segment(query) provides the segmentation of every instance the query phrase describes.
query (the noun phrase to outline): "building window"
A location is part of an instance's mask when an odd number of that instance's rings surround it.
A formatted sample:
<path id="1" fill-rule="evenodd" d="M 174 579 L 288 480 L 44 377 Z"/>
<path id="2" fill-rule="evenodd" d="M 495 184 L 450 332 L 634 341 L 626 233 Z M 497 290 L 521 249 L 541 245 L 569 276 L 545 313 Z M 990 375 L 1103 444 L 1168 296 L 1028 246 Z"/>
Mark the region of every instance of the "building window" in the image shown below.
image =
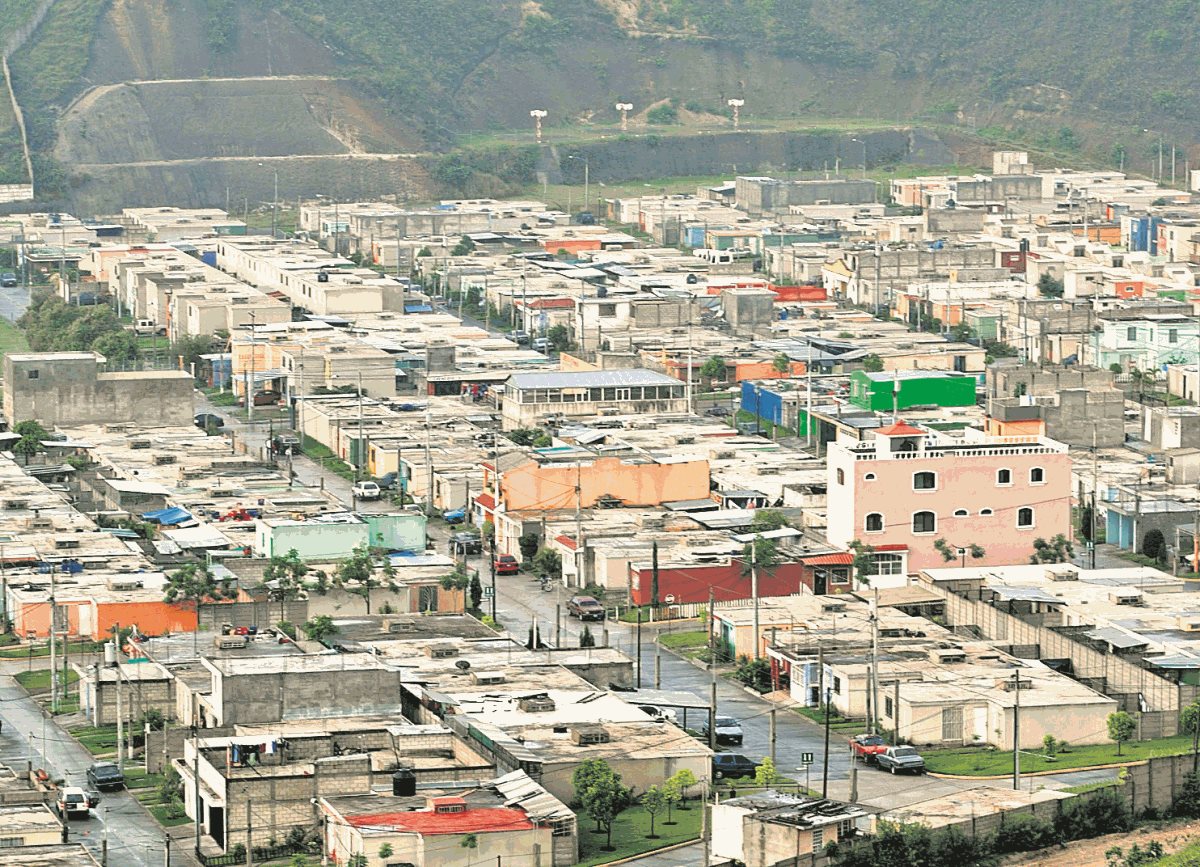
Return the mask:
<path id="1" fill-rule="evenodd" d="M 1127 340 L 1133 342 L 1137 341 L 1137 328 L 1132 326 L 1127 327 Z"/>
<path id="2" fill-rule="evenodd" d="M 598 305 L 599 309 L 598 312 L 601 317 L 616 317 L 616 304 L 602 304 Z"/>
<path id="3" fill-rule="evenodd" d="M 884 716 L 890 719 L 894 719 L 894 704 L 892 696 L 884 696 Z"/>
<path id="4" fill-rule="evenodd" d="M 979 510 L 979 515 L 982 516 L 987 517 L 993 515 L 993 510 L 989 508 Z"/>
<path id="5" fill-rule="evenodd" d="M 882 532 L 884 528 L 884 516 L 880 513 L 870 513 L 866 516 L 865 523 L 865 532 Z"/>
<path id="6" fill-rule="evenodd" d="M 1032 508 L 1027 507 L 1023 507 L 1018 510 L 1017 517 L 1017 528 L 1029 528 L 1034 526 L 1034 512 Z"/>
<path id="7" fill-rule="evenodd" d="M 898 575 L 902 574 L 903 559 L 902 555 L 886 553 L 877 553 L 874 557 L 874 575 Z"/>
<path id="8" fill-rule="evenodd" d="M 841 691 L 841 679 L 837 676 L 832 676 L 832 685 L 833 693 L 840 695 Z"/>
<path id="9" fill-rule="evenodd" d="M 836 473 L 836 480 L 838 485 L 845 485 L 845 474 L 843 468 L 837 468 Z"/>
<path id="10" fill-rule="evenodd" d="M 1168 329 L 1168 343 L 1174 344 L 1178 342 L 1178 329 Z"/>
<path id="11" fill-rule="evenodd" d="M 1030 469 L 1030 484 L 1042 484 L 1045 482 L 1044 473 L 1044 469 L 1040 467 L 1035 467 Z"/>
<path id="12" fill-rule="evenodd" d="M 936 487 L 936 475 L 932 472 L 918 472 L 913 475 L 913 486 L 914 490 L 934 490 Z"/>
<path id="13" fill-rule="evenodd" d="M 27 371 L 27 378 L 31 380 L 38 379 L 39 377 L 39 369 L 31 369 Z"/>
<path id="14" fill-rule="evenodd" d="M 876 473 L 867 473 L 863 476 L 865 481 L 872 481 L 876 480 Z"/>
<path id="15" fill-rule="evenodd" d="M 953 517 L 967 517 L 969 514 L 968 510 L 964 509 L 958 509 L 953 512 Z"/>
<path id="16" fill-rule="evenodd" d="M 1010 469 L 1001 469 L 997 471 L 996 484 L 1002 486 L 1007 486 L 1012 484 L 1012 473 Z"/>
<path id="17" fill-rule="evenodd" d="M 936 532 L 936 517 L 934 512 L 928 511 L 921 511 L 913 514 L 912 523 L 912 530 L 914 534 L 928 533 L 932 533 Z"/>
<path id="18" fill-rule="evenodd" d="M 942 713 L 942 741 L 954 741 L 961 740 L 963 731 L 963 708 L 958 706 L 943 708 Z"/>
<path id="19" fill-rule="evenodd" d="M 824 847 L 823 828 L 816 828 L 811 831 L 812 847 L 812 852 L 815 854 L 819 854 L 822 852 Z"/>

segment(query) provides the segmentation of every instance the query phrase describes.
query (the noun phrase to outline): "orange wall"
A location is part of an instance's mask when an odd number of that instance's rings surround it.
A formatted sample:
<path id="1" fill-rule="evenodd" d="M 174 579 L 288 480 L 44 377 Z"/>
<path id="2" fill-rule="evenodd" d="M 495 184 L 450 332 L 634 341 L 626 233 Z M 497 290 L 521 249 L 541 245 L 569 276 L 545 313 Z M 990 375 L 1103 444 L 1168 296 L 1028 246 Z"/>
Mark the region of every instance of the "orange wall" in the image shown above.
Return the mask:
<path id="1" fill-rule="evenodd" d="M 787 302 L 810 301 L 823 301 L 827 299 L 826 291 L 823 286 L 807 285 L 783 285 L 769 284 L 770 290 L 776 293 L 776 301 Z"/>
<path id="2" fill-rule="evenodd" d="M 994 436 L 1045 436 L 1045 422 L 1040 419 L 1005 422 L 989 417 L 987 421 L 986 429 L 988 434 Z"/>
<path id="3" fill-rule="evenodd" d="M 188 607 L 167 603 L 163 601 L 148 600 L 141 602 L 96 602 L 96 629 L 93 637 L 98 638 L 111 632 L 114 625 L 125 626 L 136 625 L 141 633 L 153 636 L 177 632 L 194 632 L 197 628 L 197 617 L 195 612 Z"/>
<path id="4" fill-rule="evenodd" d="M 578 478 L 583 508 L 591 508 L 600 497 L 607 495 L 617 498 L 627 505 L 654 505 L 677 500 L 706 498 L 709 494 L 709 465 L 703 460 L 663 464 L 625 464 L 618 458 L 601 458 L 580 470 L 573 466 L 542 466 L 532 462 L 504 473 L 502 482 L 504 502 L 506 511 L 574 508 L 576 500 L 575 489 Z"/>
<path id="5" fill-rule="evenodd" d="M 543 246 L 550 253 L 557 254 L 558 250 L 564 249 L 571 253 L 599 250 L 602 248 L 600 239 L 593 239 L 563 238 L 561 239 L 550 239 L 544 242 Z"/>
<path id="6" fill-rule="evenodd" d="M 785 378 L 804 375 L 807 371 L 805 363 L 792 361 L 786 373 L 775 370 L 772 361 L 736 361 L 733 370 L 734 381 L 739 382 L 749 379 L 768 379 Z"/>
<path id="7" fill-rule="evenodd" d="M 1099 225 L 1089 225 L 1087 231 L 1087 240 L 1116 245 L 1121 244 L 1121 232 L 1119 224 L 1111 225 L 1103 224 Z M 1072 226 L 1071 230 L 1073 235 L 1084 235 L 1083 226 L 1079 226 Z"/>
<path id="8" fill-rule="evenodd" d="M 1142 297 L 1144 293 L 1145 285 L 1143 281 L 1116 281 L 1114 284 L 1114 294 L 1118 297 L 1123 298 Z"/>
<path id="9" fill-rule="evenodd" d="M 601 369 L 598 366 L 583 359 L 566 353 L 560 353 L 559 359 L 561 371 L 593 371 Z"/>

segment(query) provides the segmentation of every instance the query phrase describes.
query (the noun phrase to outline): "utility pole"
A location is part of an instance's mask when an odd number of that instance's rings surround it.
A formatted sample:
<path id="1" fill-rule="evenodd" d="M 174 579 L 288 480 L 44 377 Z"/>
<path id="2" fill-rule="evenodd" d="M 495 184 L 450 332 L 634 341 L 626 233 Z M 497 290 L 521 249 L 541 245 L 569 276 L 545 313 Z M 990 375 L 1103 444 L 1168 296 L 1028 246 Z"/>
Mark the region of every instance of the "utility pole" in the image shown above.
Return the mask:
<path id="1" fill-rule="evenodd" d="M 114 655 L 114 670 L 116 677 L 116 705 L 117 727 L 117 766 L 123 770 L 123 760 L 124 752 L 123 748 L 124 732 L 123 710 L 122 703 L 120 661 L 118 656 L 120 652 L 119 635 L 119 624 L 114 623 L 113 629 L 115 654 Z"/>
<path id="2" fill-rule="evenodd" d="M 656 637 L 655 644 L 654 675 L 654 687 L 656 690 L 661 689 L 661 645 Z"/>
<path id="3" fill-rule="evenodd" d="M 879 593 L 878 586 L 875 587 L 871 608 L 872 634 L 871 697 L 872 715 L 870 732 L 878 735 L 880 714 L 878 688 L 879 662 L 879 649 L 878 645 L 879 633 Z"/>
<path id="4" fill-rule="evenodd" d="M 431 447 L 431 416 L 430 411 L 426 409 L 425 422 L 426 433 L 425 454 L 425 465 L 427 486 L 425 508 L 425 512 L 427 519 L 433 516 L 433 477 Z M 497 490 L 497 510 L 499 505 L 499 488 Z M 493 520 L 494 533 L 498 522 Z M 493 517 L 498 517 L 495 512 Z"/>
<path id="5" fill-rule="evenodd" d="M 637 688 L 640 689 L 642 684 L 642 611 L 640 605 L 637 610 L 637 620 L 636 639 L 637 645 L 636 668 L 636 678 Z"/>
<path id="6" fill-rule="evenodd" d="M 577 464 L 575 488 L 575 514 L 576 532 L 575 565 L 577 586 L 582 587 L 587 586 L 584 577 L 584 544 L 582 530 L 581 499 L 581 483 L 582 459 Z"/>
<path id="7" fill-rule="evenodd" d="M 253 389 L 255 378 L 255 360 L 256 345 L 255 340 L 256 318 L 256 312 L 252 310 L 250 314 L 251 325 L 250 336 L 250 362 L 245 387 L 245 398 L 247 410 L 247 423 L 252 425 L 254 418 L 254 410 Z"/>
<path id="8" fill-rule="evenodd" d="M 252 823 L 251 816 L 252 800 L 247 797 L 246 808 L 246 825 L 247 823 L 246 834 L 247 838 L 246 843 L 246 863 L 247 867 L 253 867 Z"/>
<path id="9" fill-rule="evenodd" d="M 750 544 L 751 550 L 751 589 L 753 605 L 753 625 L 754 659 L 758 660 L 761 656 L 760 615 L 760 605 L 758 585 L 757 550 L 757 543 L 762 536 L 756 535 Z"/>
<path id="10" fill-rule="evenodd" d="M 827 798 L 828 794 L 830 725 L 829 702 L 829 696 L 824 683 L 823 645 L 818 645 L 819 685 L 819 695 L 824 702 L 825 716 L 824 746 L 822 776 L 822 798 Z"/>
<path id="11" fill-rule="evenodd" d="M 1014 671 L 1014 693 L 1015 697 L 1013 723 L 1013 790 L 1019 790 L 1020 784 L 1019 718 L 1020 712 L 1020 675 L 1019 669 Z"/>
<path id="12" fill-rule="evenodd" d="M 777 709 L 773 704 L 769 711 L 769 753 L 773 765 L 776 761 L 777 721 L 776 717 Z"/>
<path id="13" fill-rule="evenodd" d="M 708 745 L 711 750 L 716 751 L 716 727 L 715 723 L 717 702 L 716 660 L 716 648 L 712 630 L 713 620 L 714 590 L 710 585 L 709 592 L 708 612 L 709 644 L 710 703 L 708 714 Z"/>
<path id="14" fill-rule="evenodd" d="M 55 628 L 57 616 L 55 593 L 55 573 L 52 568 L 50 573 L 49 620 L 50 659 L 51 681 L 51 711 L 56 713 L 59 708 L 58 695 L 58 674 L 56 666 L 56 650 L 55 645 L 56 639 Z"/>
<path id="15" fill-rule="evenodd" d="M 850 755 L 850 782 L 849 799 L 850 803 L 857 803 L 858 795 L 858 782 L 857 777 L 858 767 L 858 763 L 855 759 L 851 748 Z"/>
<path id="16" fill-rule="evenodd" d="M 1097 431 L 1097 422 L 1093 421 L 1092 453 L 1093 459 L 1093 482 L 1091 496 L 1090 529 L 1090 566 L 1091 570 L 1096 570 L 1096 534 L 1098 470 Z M 1197 512 L 1193 540 L 1193 546 L 1195 552 L 1196 541 L 1200 532 L 1200 512 Z M 1197 565 L 1194 556 L 1193 561 L 1193 571 L 1197 571 Z"/>

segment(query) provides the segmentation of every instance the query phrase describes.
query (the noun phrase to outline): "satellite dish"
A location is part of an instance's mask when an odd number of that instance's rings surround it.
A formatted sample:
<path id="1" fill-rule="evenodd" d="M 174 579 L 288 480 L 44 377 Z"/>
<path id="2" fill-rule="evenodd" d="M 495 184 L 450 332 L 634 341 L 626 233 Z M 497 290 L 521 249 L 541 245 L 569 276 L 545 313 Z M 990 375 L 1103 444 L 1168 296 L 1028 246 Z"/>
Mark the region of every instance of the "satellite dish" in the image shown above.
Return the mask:
<path id="1" fill-rule="evenodd" d="M 664 601 L 668 604 L 672 604 L 676 601 L 676 597 L 672 594 L 668 594 Z"/>
<path id="2" fill-rule="evenodd" d="M 464 672 L 470 669 L 471 664 L 468 660 L 460 659 L 455 662 L 455 667 Z"/>

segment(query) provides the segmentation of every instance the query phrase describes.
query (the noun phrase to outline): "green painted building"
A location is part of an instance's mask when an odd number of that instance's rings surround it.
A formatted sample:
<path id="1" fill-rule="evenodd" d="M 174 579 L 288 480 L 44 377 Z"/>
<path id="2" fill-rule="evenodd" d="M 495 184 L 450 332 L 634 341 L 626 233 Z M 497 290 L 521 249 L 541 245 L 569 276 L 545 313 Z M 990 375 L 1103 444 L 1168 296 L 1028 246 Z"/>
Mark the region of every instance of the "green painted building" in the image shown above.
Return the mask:
<path id="1" fill-rule="evenodd" d="M 893 392 L 898 388 L 898 399 L 895 406 L 901 409 L 918 406 L 958 407 L 975 405 L 978 380 L 972 375 L 934 371 L 909 371 L 872 373 L 859 370 L 850 374 L 850 403 L 863 409 L 879 412 L 890 412 L 893 408 Z"/>

